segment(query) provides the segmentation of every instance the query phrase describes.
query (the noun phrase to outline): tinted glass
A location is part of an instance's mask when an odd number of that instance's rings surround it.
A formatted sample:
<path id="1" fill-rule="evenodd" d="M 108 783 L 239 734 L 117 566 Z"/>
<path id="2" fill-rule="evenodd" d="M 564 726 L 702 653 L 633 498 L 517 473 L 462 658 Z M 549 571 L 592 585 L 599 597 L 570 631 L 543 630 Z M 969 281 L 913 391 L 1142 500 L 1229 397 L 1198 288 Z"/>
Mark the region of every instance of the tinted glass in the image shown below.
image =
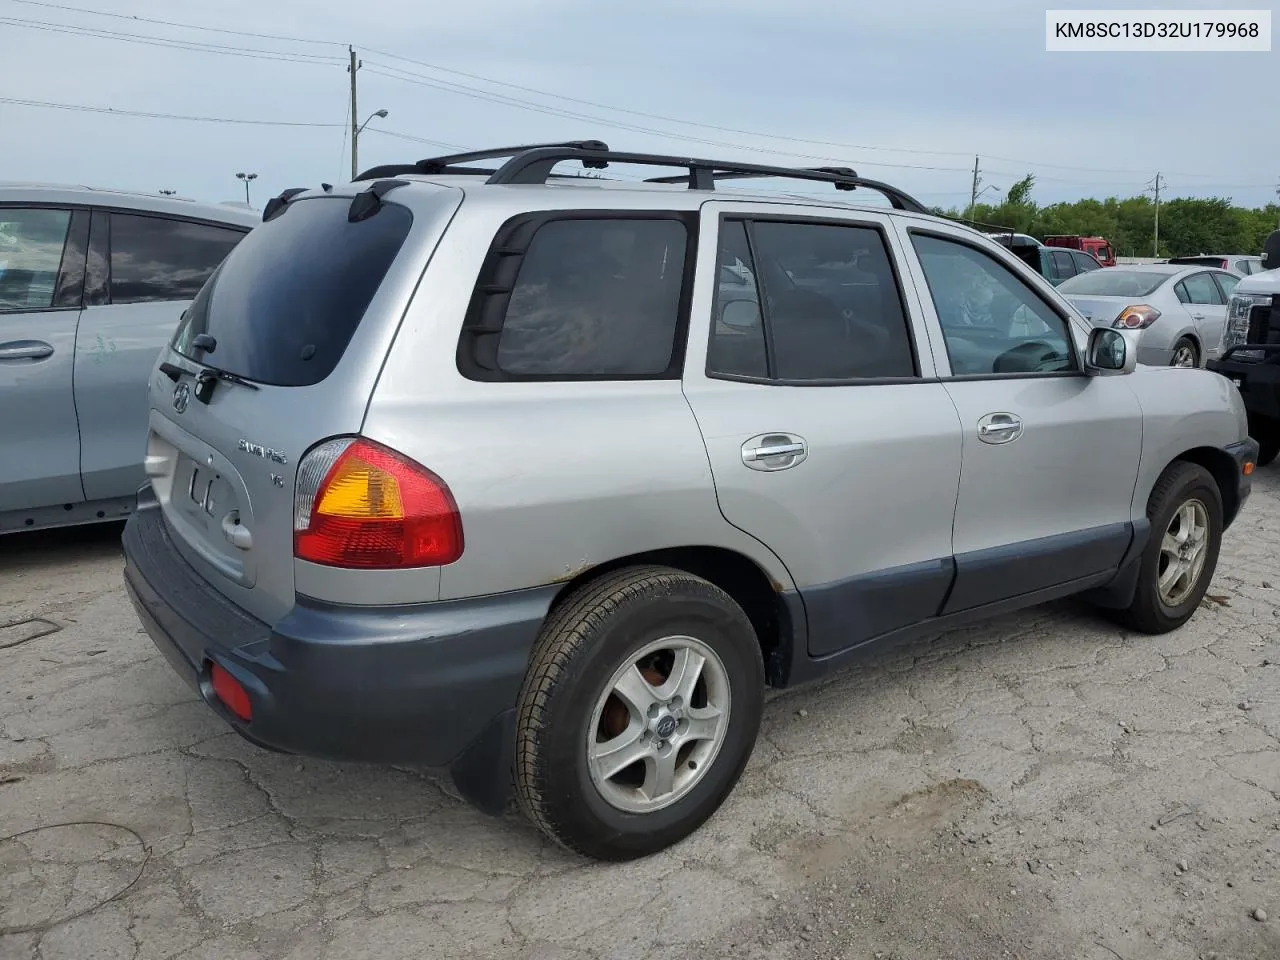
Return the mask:
<path id="1" fill-rule="evenodd" d="M 771 375 L 778 379 L 799 380 L 914 377 L 916 370 L 907 320 L 884 242 L 878 230 L 865 227 L 757 221 L 752 224 L 756 270 L 766 296 L 766 316 L 771 344 Z"/>
<path id="2" fill-rule="evenodd" d="M 1095 255 L 1098 260 L 1103 260 L 1107 259 L 1112 255 L 1108 246 L 1102 246 L 1097 249 Z"/>
<path id="3" fill-rule="evenodd" d="M 994 258 L 965 244 L 932 236 L 914 235 L 913 239 L 941 325 L 954 375 L 1055 372 L 1075 369 L 1066 321 L 1051 309 L 1028 285 Z"/>
<path id="4" fill-rule="evenodd" d="M 1069 252 L 1061 251 L 1054 251 L 1052 255 L 1054 267 L 1054 274 L 1057 278 L 1066 279 L 1075 275 L 1076 271 L 1073 263 L 1072 256 Z"/>
<path id="5" fill-rule="evenodd" d="M 1073 253 L 1072 256 L 1078 273 L 1082 273 L 1100 268 L 1100 263 L 1089 255 L 1077 253 Z"/>
<path id="6" fill-rule="evenodd" d="M 246 235 L 239 231 L 175 219 L 112 213 L 111 218 L 110 247 L 111 280 L 110 285 L 110 302 L 116 304 L 155 301 L 176 301 L 192 299 L 231 250 Z"/>
<path id="7" fill-rule="evenodd" d="M 1237 285 L 1240 281 L 1240 278 L 1227 273 L 1220 273 L 1212 275 L 1219 285 L 1222 296 L 1221 302 L 1224 303 L 1229 300 Z"/>
<path id="8" fill-rule="evenodd" d="M 1058 289 L 1063 295 L 1075 295 L 1137 297 L 1147 296 L 1170 279 L 1168 274 L 1149 271 L 1126 270 L 1122 268 L 1114 267 L 1103 270 L 1097 270 L 1078 275 L 1063 282 Z"/>
<path id="9" fill-rule="evenodd" d="M 49 209 L 0 208 L 0 311 L 8 312 L 47 309 L 53 305 L 64 247 L 71 218 L 70 211 Z"/>
<path id="10" fill-rule="evenodd" d="M 208 333 L 216 339 L 216 350 L 203 358 L 220 368 L 260 382 L 289 386 L 311 385 L 322 381 L 336 366 L 409 232 L 413 217 L 406 207 L 385 201 L 376 214 L 354 223 L 346 218 L 351 201 L 341 198 L 316 198 L 293 202 L 284 213 L 254 229 L 237 245 L 188 309 L 174 341 L 175 350 L 190 356 L 190 340 L 199 333 Z"/>
<path id="11" fill-rule="evenodd" d="M 745 225 L 742 221 L 726 221 L 721 232 L 717 261 L 717 286 L 707 364 L 707 372 L 763 378 L 768 375 L 764 331 L 759 303 L 758 287 L 752 266 Z"/>
<path id="12" fill-rule="evenodd" d="M 1224 303 L 1220 292 L 1215 284 L 1211 275 L 1207 273 L 1198 273 L 1185 279 L 1183 283 L 1191 304 L 1204 305 L 1212 305 Z"/>
<path id="13" fill-rule="evenodd" d="M 683 223 L 673 219 L 569 219 L 549 221 L 538 229 L 523 260 L 508 305 L 497 347 L 498 366 L 507 374 L 548 377 L 571 376 L 656 376 L 666 373 L 672 362 L 683 282 L 687 231 Z"/>

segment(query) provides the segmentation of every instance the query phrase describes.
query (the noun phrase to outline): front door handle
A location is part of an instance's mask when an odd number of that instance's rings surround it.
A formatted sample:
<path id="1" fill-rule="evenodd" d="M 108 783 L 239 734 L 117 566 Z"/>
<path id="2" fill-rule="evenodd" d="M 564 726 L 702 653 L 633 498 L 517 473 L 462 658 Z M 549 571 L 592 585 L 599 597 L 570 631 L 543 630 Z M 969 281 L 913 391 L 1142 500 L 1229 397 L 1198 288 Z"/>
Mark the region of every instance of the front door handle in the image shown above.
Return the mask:
<path id="1" fill-rule="evenodd" d="M 978 436 L 981 441 L 991 444 L 1001 444 L 1016 440 L 1023 432 L 1023 421 L 1014 414 L 1006 413 L 992 413 L 980 418 L 978 425 Z"/>
<path id="2" fill-rule="evenodd" d="M 45 359 L 54 353 L 53 346 L 43 341 L 29 340 L 20 340 L 0 344 L 0 361 L 35 360 Z"/>
<path id="3" fill-rule="evenodd" d="M 773 433 L 758 435 L 746 441 L 742 446 L 741 453 L 743 462 L 748 468 L 761 471 L 774 471 L 791 468 L 807 459 L 807 443 L 803 438 L 788 434 Z"/>

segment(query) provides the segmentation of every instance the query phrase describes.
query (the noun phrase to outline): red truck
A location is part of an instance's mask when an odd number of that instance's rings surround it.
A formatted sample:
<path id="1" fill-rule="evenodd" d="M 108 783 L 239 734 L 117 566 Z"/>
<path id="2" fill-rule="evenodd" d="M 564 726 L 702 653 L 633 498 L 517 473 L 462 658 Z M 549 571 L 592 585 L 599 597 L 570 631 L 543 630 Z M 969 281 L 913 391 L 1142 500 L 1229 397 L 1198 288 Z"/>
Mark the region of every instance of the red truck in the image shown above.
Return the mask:
<path id="1" fill-rule="evenodd" d="M 1090 254 L 1105 267 L 1116 266 L 1116 260 L 1111 245 L 1102 237 L 1090 237 L 1074 235 L 1060 235 L 1056 236 L 1047 236 L 1044 241 L 1046 246 L 1068 248 L 1082 251 Z"/>

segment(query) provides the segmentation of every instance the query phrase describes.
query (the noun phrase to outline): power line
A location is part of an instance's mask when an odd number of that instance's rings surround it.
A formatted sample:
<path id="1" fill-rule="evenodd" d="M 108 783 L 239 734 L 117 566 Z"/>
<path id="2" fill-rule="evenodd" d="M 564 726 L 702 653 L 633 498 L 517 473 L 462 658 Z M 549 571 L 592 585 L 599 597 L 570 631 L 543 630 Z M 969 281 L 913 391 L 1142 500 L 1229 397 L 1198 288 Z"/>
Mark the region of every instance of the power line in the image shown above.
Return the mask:
<path id="1" fill-rule="evenodd" d="M 18 106 L 53 109 L 149 119 L 158 119 L 231 124 L 288 127 L 325 128 L 338 128 L 340 124 L 329 122 L 311 122 L 284 120 L 270 120 L 215 117 L 142 111 L 89 105 L 73 104 L 5 97 L 0 97 L 0 102 Z"/>
<path id="2" fill-rule="evenodd" d="M 165 26 L 183 29 L 200 30 L 228 35 L 248 37 L 257 39 L 276 40 L 342 47 L 346 45 L 337 41 L 301 38 L 283 35 L 197 25 L 127 14 L 120 14 L 39 0 L 8 0 L 8 2 L 89 15 Z"/>
<path id="3" fill-rule="evenodd" d="M 90 27 L 84 27 L 18 18 L 0 17 L 0 23 L 34 30 L 140 44 L 158 47 L 241 57 L 251 59 L 327 65 L 338 62 L 342 59 L 332 55 L 313 54 L 234 47 L 220 44 L 155 37 Z"/>
<path id="4" fill-rule="evenodd" d="M 451 150 L 464 151 L 471 149 L 465 145 L 435 140 L 390 130 L 380 127 L 368 127 L 365 132 L 381 134 L 405 141 L 415 142 Z"/>

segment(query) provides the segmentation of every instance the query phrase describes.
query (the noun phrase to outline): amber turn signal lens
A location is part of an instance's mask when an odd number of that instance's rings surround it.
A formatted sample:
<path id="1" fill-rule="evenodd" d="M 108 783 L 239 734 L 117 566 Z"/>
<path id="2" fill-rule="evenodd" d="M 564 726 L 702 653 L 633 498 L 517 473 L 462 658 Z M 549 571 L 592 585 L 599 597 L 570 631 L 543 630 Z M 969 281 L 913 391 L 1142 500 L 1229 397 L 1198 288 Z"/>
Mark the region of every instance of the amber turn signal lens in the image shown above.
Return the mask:
<path id="1" fill-rule="evenodd" d="M 1242 468 L 1242 472 L 1244 476 L 1250 476 L 1254 472 L 1255 464 L 1252 462 L 1245 462 Z"/>

